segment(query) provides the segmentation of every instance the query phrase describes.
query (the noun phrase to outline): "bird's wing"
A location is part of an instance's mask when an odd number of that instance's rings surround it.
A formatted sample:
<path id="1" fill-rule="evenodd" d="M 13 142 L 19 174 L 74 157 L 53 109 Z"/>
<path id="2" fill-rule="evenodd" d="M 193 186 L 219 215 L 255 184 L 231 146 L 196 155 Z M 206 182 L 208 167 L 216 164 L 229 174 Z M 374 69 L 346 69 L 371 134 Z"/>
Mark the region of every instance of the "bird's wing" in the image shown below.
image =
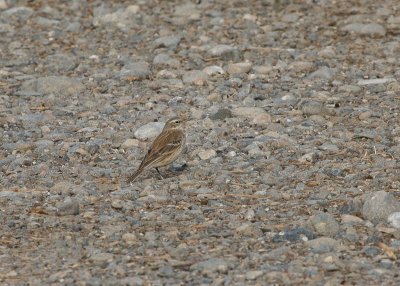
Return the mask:
<path id="1" fill-rule="evenodd" d="M 144 168 L 151 165 L 155 165 L 171 155 L 178 150 L 183 143 L 184 139 L 184 133 L 180 130 L 168 130 L 170 131 L 163 132 L 155 139 L 152 145 L 148 151 L 139 168 Z"/>

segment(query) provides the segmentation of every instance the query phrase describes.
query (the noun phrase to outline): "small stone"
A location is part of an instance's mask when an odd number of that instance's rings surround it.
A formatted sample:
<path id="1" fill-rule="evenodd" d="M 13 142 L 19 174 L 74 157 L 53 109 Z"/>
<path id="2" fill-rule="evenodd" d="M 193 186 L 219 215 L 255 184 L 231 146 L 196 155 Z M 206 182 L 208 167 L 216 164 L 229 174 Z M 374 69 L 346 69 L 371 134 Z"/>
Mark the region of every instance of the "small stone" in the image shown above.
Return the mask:
<path id="1" fill-rule="evenodd" d="M 263 235 L 262 231 L 251 223 L 243 223 L 235 229 L 235 232 L 240 235 L 243 236 L 255 237 L 259 237 Z"/>
<path id="2" fill-rule="evenodd" d="M 125 65 L 124 66 L 117 74 L 117 77 L 129 80 L 137 80 L 149 78 L 151 76 L 151 72 L 150 67 L 148 63 L 143 61 L 140 61 L 136 62 L 130 62 Z"/>
<path id="3" fill-rule="evenodd" d="M 115 280 L 112 282 L 110 282 L 110 284 L 114 284 L 115 283 L 119 285 L 139 286 L 141 286 L 145 285 L 143 279 L 139 277 L 124 277 L 126 278 L 119 279 L 117 283 Z M 89 285 L 94 285 L 91 283 L 86 283 Z M 104 281 L 102 281 L 103 283 L 98 284 L 100 285 L 104 284 Z"/>
<path id="4" fill-rule="evenodd" d="M 72 71 L 77 65 L 76 59 L 75 58 L 71 56 L 66 54 L 58 53 L 59 54 L 49 55 L 46 60 L 46 64 L 49 69 L 54 72 L 62 73 L 63 72 Z"/>
<path id="5" fill-rule="evenodd" d="M 348 32 L 352 32 L 360 35 L 371 36 L 385 36 L 386 32 L 385 28 L 382 25 L 374 23 L 362 24 L 364 23 L 353 23 L 345 26 L 340 29 L 343 31 Z"/>
<path id="6" fill-rule="evenodd" d="M 197 189 L 188 189 L 186 192 L 189 194 L 195 195 L 202 194 L 207 194 L 214 193 L 215 191 L 215 190 L 208 188 L 199 188 Z"/>
<path id="7" fill-rule="evenodd" d="M 396 198 L 391 194 L 384 191 L 378 191 L 367 198 L 363 205 L 362 214 L 364 218 L 370 220 L 372 223 L 377 224 L 381 222 L 383 223 L 387 222 L 389 215 L 395 212 L 400 212 L 400 204 Z"/>
<path id="8" fill-rule="evenodd" d="M 392 227 L 396 228 L 400 228 L 400 212 L 393 212 L 395 213 L 391 213 L 388 218 L 388 222 Z"/>
<path id="9" fill-rule="evenodd" d="M 90 256 L 90 260 L 97 264 L 101 264 L 112 261 L 113 259 L 113 254 L 109 253 L 95 253 Z"/>
<path id="10" fill-rule="evenodd" d="M 165 47 L 172 49 L 175 49 L 180 42 L 182 37 L 174 35 L 169 35 L 171 36 L 164 36 L 157 39 L 155 41 L 156 48 L 160 48 Z"/>
<path id="11" fill-rule="evenodd" d="M 359 117 L 360 120 L 365 120 L 371 117 L 372 116 L 372 112 L 370 111 L 364 111 L 360 113 L 358 117 Z"/>
<path id="12" fill-rule="evenodd" d="M 327 213 L 321 213 L 311 217 L 310 222 L 314 230 L 319 234 L 332 237 L 336 235 L 339 231 L 339 225 L 335 219 L 331 214 Z"/>
<path id="13" fill-rule="evenodd" d="M 270 116 L 264 109 L 257 107 L 239 107 L 233 109 L 232 112 L 235 116 L 248 118 L 253 120 L 253 123 L 257 124 L 258 120 L 260 120 L 260 123 L 266 123 L 264 122 L 269 120 L 269 122 L 271 121 Z M 268 118 L 269 115 L 269 119 Z"/>
<path id="14" fill-rule="evenodd" d="M 76 95 L 84 91 L 85 87 L 81 82 L 81 81 L 75 78 L 71 78 L 66 76 L 50 76 L 46 77 L 42 77 L 37 79 L 30 80 L 23 83 L 21 89 L 22 92 L 31 91 L 37 92 L 43 94 L 54 94 L 56 95 L 61 94 L 67 96 Z"/>
<path id="15" fill-rule="evenodd" d="M 139 241 L 138 240 L 138 239 L 136 235 L 137 234 L 131 233 L 126 233 L 122 235 L 122 239 L 125 243 L 130 244 L 134 244 Z"/>
<path id="16" fill-rule="evenodd" d="M 60 194 L 69 192 L 73 190 L 75 185 L 71 183 L 68 181 L 60 181 L 55 184 L 55 185 L 51 187 L 50 192 L 53 193 L 58 193 Z"/>
<path id="17" fill-rule="evenodd" d="M 257 74 L 267 74 L 271 73 L 274 69 L 275 68 L 271 65 L 264 65 L 260 66 L 255 66 L 253 67 L 253 71 Z"/>
<path id="18" fill-rule="evenodd" d="M 211 75 L 220 74 L 224 74 L 225 72 L 221 67 L 217 66 L 209 66 L 205 68 L 204 67 L 203 72 L 204 72 L 208 75 L 210 76 Z"/>
<path id="19" fill-rule="evenodd" d="M 42 133 L 45 134 L 49 133 L 51 130 L 49 126 L 45 125 L 44 125 L 40 127 Z"/>
<path id="20" fill-rule="evenodd" d="M 253 221 L 255 217 L 255 213 L 253 209 L 249 209 L 245 214 L 244 217 L 246 220 Z"/>
<path id="21" fill-rule="evenodd" d="M 231 110 L 224 108 L 220 109 L 217 112 L 210 116 L 210 119 L 215 120 L 223 120 L 227 118 L 232 118 L 233 116 Z"/>
<path id="22" fill-rule="evenodd" d="M 305 154 L 298 159 L 298 162 L 303 164 L 308 163 L 312 163 L 317 161 L 319 157 L 318 153 L 314 152 L 310 152 L 310 153 Z"/>
<path id="23" fill-rule="evenodd" d="M 309 75 L 309 78 L 313 79 L 315 78 L 319 78 L 328 80 L 332 79 L 336 72 L 336 69 L 325 67 L 327 66 L 324 66 L 313 72 Z"/>
<path id="24" fill-rule="evenodd" d="M 201 184 L 199 181 L 195 180 L 183 180 L 179 182 L 179 188 L 185 191 L 188 190 L 196 188 L 200 188 Z"/>
<path id="25" fill-rule="evenodd" d="M 246 274 L 246 279 L 249 280 L 255 280 L 264 274 L 264 273 L 265 272 L 256 270 L 254 271 L 248 271 Z"/>
<path id="26" fill-rule="evenodd" d="M 326 151 L 334 153 L 339 151 L 339 147 L 337 145 L 329 143 L 325 143 L 320 146 L 317 148 L 323 151 Z"/>
<path id="27" fill-rule="evenodd" d="M 158 122 L 150 122 L 140 127 L 134 132 L 134 136 L 139 139 L 141 140 L 145 140 L 153 138 L 159 134 L 160 134 L 165 124 L 166 123 Z"/>
<path id="28" fill-rule="evenodd" d="M 317 101 L 315 101 L 307 100 L 303 102 L 301 106 L 301 109 L 304 115 L 310 116 L 313 115 L 322 115 L 324 114 L 326 110 L 323 104 Z"/>
<path id="29" fill-rule="evenodd" d="M 174 59 L 169 56 L 170 55 L 164 54 L 159 54 L 154 57 L 153 64 L 157 66 L 162 66 L 175 67 L 179 67 L 180 63 L 177 59 Z"/>
<path id="30" fill-rule="evenodd" d="M 272 122 L 271 114 L 270 116 L 268 113 L 260 113 L 262 114 L 258 114 L 253 118 L 252 123 L 253 123 L 260 126 L 265 126 Z"/>
<path id="31" fill-rule="evenodd" d="M 12 270 L 10 271 L 5 274 L 5 278 L 6 277 L 12 278 L 18 276 L 18 273 L 14 270 Z"/>
<path id="32" fill-rule="evenodd" d="M 117 209 L 122 209 L 124 205 L 124 202 L 122 200 L 118 199 L 113 199 L 111 203 L 112 208 Z"/>
<path id="33" fill-rule="evenodd" d="M 189 71 L 184 74 L 182 79 L 184 83 L 191 84 L 199 86 L 202 86 L 206 84 L 208 77 L 208 76 L 205 72 L 198 70 L 191 70 L 193 71 Z"/>
<path id="34" fill-rule="evenodd" d="M 239 57 L 238 55 L 238 51 L 235 47 L 227 45 L 217 45 L 208 50 L 208 54 L 213 57 L 219 57 L 225 60 L 234 60 Z"/>
<path id="35" fill-rule="evenodd" d="M 309 246 L 314 253 L 325 253 L 335 251 L 339 245 L 339 242 L 334 239 L 327 237 L 321 237 L 306 242 L 307 246 Z"/>
<path id="36" fill-rule="evenodd" d="M 80 212 L 79 203 L 80 202 L 75 199 L 72 199 L 68 197 L 61 203 L 57 206 L 57 215 L 61 216 L 72 215 L 78 215 Z"/>
<path id="37" fill-rule="evenodd" d="M 366 256 L 370 257 L 374 257 L 380 254 L 381 253 L 381 249 L 377 247 L 371 246 L 372 247 L 368 246 L 367 246 L 365 247 L 364 247 L 363 251 Z"/>
<path id="38" fill-rule="evenodd" d="M 251 70 L 252 66 L 252 63 L 248 62 L 240 62 L 242 63 L 237 63 L 229 64 L 227 68 L 227 72 L 230 74 L 238 74 L 247 73 Z"/>
<path id="39" fill-rule="evenodd" d="M 299 15 L 296 13 L 287 13 L 282 16 L 282 20 L 283 22 L 292 23 L 297 22 L 299 19 Z"/>
<path id="40" fill-rule="evenodd" d="M 273 237 L 272 241 L 276 243 L 280 242 L 291 241 L 289 242 L 303 241 L 307 241 L 315 238 L 315 234 L 311 231 L 303 227 L 298 227 L 293 229 L 286 231 L 281 232 Z"/>
<path id="41" fill-rule="evenodd" d="M 320 51 L 319 50 L 318 55 L 324 58 L 332 58 L 336 57 L 336 53 L 333 47 L 329 46 L 327 47 L 326 47 Z"/>
<path id="42" fill-rule="evenodd" d="M 212 149 L 206 149 L 208 150 L 203 150 L 198 153 L 199 158 L 202 160 L 208 160 L 216 156 L 216 151 Z"/>
<path id="43" fill-rule="evenodd" d="M 4 10 L 8 8 L 8 6 L 6 0 L 0 0 L 0 10 Z"/>
<path id="44" fill-rule="evenodd" d="M 288 68 L 289 68 L 290 71 L 297 73 L 307 73 L 314 69 L 314 63 L 310 62 L 302 61 L 295 61 L 290 64 Z"/>
<path id="45" fill-rule="evenodd" d="M 372 79 L 360 80 L 356 83 L 359 85 L 364 86 L 372 85 L 385 84 L 396 80 L 392 78 L 376 78 L 378 79 Z"/>
<path id="46" fill-rule="evenodd" d="M 216 258 L 210 258 L 210 259 L 193 264 L 190 268 L 192 270 L 199 270 L 204 274 L 217 272 L 220 273 L 227 273 L 230 268 L 232 268 L 232 264 L 229 262 L 222 259 Z"/>
<path id="47" fill-rule="evenodd" d="M 107 9 L 103 6 L 100 6 L 94 10 L 93 25 L 96 27 L 101 26 L 105 26 L 114 25 L 119 28 L 124 30 L 130 27 L 136 23 L 136 21 L 133 21 L 140 10 L 140 7 L 137 5 L 131 5 L 124 9 L 120 9 L 115 12 L 109 13 Z"/>
<path id="48" fill-rule="evenodd" d="M 27 7 L 14 7 L 12 8 L 11 8 L 2 12 L 2 16 L 7 17 L 13 17 L 21 19 L 26 19 L 30 17 L 34 12 L 35 11 L 31 8 Z"/>
<path id="49" fill-rule="evenodd" d="M 243 150 L 247 151 L 247 152 L 251 158 L 256 158 L 265 156 L 265 152 L 261 150 L 257 143 L 255 142 L 254 142 L 250 144 Z"/>
<path id="50" fill-rule="evenodd" d="M 138 147 L 140 145 L 140 141 L 136 139 L 132 139 L 128 138 L 130 139 L 126 139 L 123 144 L 122 142 L 121 148 L 124 149 L 128 149 L 134 147 Z"/>
<path id="51" fill-rule="evenodd" d="M 344 86 L 340 86 L 338 90 L 340 92 L 344 92 L 352 94 L 356 94 L 362 91 L 362 88 L 358 86 L 354 85 L 342 85 Z"/>
<path id="52" fill-rule="evenodd" d="M 257 20 L 257 16 L 255 15 L 249 14 L 245 14 L 243 17 L 244 20 L 247 20 L 252 22 L 256 22 Z"/>
<path id="53" fill-rule="evenodd" d="M 360 224 L 364 223 L 364 220 L 356 216 L 347 214 L 342 214 L 341 217 L 341 222 L 346 224 Z"/>

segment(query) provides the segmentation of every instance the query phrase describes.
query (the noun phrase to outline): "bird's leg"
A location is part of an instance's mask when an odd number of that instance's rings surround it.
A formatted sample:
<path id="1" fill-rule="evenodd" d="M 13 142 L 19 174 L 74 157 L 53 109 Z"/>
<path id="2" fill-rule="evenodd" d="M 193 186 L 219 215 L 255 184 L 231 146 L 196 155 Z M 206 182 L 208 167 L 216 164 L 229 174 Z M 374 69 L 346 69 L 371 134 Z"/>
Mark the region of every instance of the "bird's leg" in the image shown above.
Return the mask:
<path id="1" fill-rule="evenodd" d="M 159 170 L 157 166 L 156 168 L 155 168 L 158 173 L 162 179 L 164 179 Z"/>

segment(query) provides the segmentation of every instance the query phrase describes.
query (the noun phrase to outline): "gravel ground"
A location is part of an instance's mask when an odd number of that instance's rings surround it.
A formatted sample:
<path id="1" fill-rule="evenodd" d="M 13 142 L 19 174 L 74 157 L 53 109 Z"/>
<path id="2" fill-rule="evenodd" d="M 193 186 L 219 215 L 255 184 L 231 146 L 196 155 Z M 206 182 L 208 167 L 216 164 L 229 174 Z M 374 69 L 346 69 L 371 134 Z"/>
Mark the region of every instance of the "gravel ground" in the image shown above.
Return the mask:
<path id="1" fill-rule="evenodd" d="M 379 1 L 283 0 L 123 1 L 34 1 L 0 0 L 0 223 L 0 284 L 5 285 L 281 285 L 287 284 L 332 285 L 400 285 L 400 224 L 400 2 L 395 0 Z M 154 136 L 161 130 L 165 120 L 181 112 L 189 112 L 187 151 L 171 169 L 163 168 L 163 180 L 154 169 L 146 171 L 130 186 L 124 179 L 138 166 Z"/>

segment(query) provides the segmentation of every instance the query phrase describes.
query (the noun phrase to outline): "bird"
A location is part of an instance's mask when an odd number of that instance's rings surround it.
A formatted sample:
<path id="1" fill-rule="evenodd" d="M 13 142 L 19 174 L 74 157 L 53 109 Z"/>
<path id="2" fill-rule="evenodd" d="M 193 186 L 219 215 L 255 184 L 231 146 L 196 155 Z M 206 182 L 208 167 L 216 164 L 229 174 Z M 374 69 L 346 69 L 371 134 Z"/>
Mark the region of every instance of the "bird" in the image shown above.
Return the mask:
<path id="1" fill-rule="evenodd" d="M 181 114 L 180 116 L 169 119 L 166 123 L 161 133 L 156 137 L 137 170 L 132 174 L 128 176 L 127 181 L 129 183 L 133 182 L 143 171 L 154 167 L 162 178 L 162 176 L 158 168 L 168 165 L 177 159 L 178 156 L 184 151 L 186 143 L 186 135 L 184 126 L 187 120 L 187 116 L 185 114 Z"/>

